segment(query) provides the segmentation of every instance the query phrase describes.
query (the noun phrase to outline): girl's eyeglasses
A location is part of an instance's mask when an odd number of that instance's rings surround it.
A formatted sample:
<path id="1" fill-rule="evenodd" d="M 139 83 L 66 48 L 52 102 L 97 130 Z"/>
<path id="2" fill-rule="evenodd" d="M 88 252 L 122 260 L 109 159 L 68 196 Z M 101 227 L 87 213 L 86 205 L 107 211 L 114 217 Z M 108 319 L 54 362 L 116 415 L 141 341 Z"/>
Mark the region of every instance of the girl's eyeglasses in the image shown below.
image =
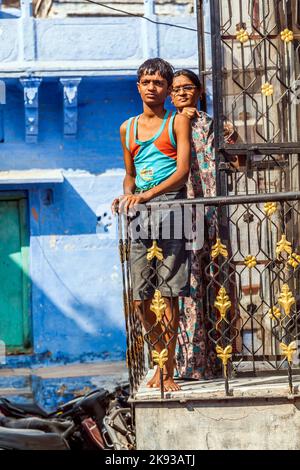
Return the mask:
<path id="1" fill-rule="evenodd" d="M 172 88 L 172 93 L 175 95 L 177 95 L 180 91 L 181 90 L 185 92 L 185 93 L 189 93 L 194 92 L 192 91 L 198 87 L 194 85 L 182 85 L 184 86 L 180 86 Z"/>

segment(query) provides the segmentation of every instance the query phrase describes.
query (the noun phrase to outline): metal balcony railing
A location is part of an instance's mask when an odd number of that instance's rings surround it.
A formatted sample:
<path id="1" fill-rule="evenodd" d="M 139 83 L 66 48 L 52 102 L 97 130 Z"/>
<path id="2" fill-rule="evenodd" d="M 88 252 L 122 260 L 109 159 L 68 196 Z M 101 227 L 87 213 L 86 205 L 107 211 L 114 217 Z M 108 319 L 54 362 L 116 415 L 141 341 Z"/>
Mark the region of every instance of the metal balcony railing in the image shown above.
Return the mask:
<path id="1" fill-rule="evenodd" d="M 239 374 L 261 374 L 281 371 L 286 375 L 289 388 L 293 394 L 293 372 L 298 366 L 298 344 L 300 320 L 300 251 L 299 241 L 300 215 L 300 193 L 296 183 L 300 168 L 298 156 L 285 155 L 280 157 L 266 156 L 248 159 L 247 166 L 237 171 L 230 171 L 231 188 L 230 195 L 212 198 L 193 199 L 176 201 L 176 217 L 181 218 L 178 208 L 185 214 L 192 214 L 192 220 L 187 217 L 188 223 L 203 214 L 204 225 L 198 223 L 198 232 L 190 232 L 189 242 L 199 239 L 199 228 L 204 231 L 203 247 L 192 251 L 199 261 L 204 291 L 205 316 L 208 323 L 207 334 L 211 349 L 215 351 L 222 368 L 226 395 L 230 393 L 230 379 Z M 149 367 L 157 364 L 161 372 L 161 394 L 163 398 L 163 369 L 175 332 L 171 327 L 173 319 L 165 316 L 166 302 L 160 291 L 160 287 L 166 280 L 161 278 L 161 268 L 164 264 L 164 254 L 160 248 L 160 238 L 149 239 L 147 255 L 148 266 L 145 272 L 145 281 L 156 290 L 150 305 L 155 318 L 151 325 L 145 323 L 143 316 L 146 306 L 143 300 L 140 311 L 134 308 L 130 267 L 131 219 L 124 215 L 119 215 L 119 243 L 123 273 L 124 301 L 127 335 L 127 356 L 132 394 L 136 392 Z M 147 211 L 148 221 L 158 221 L 157 212 L 165 215 L 169 211 L 174 211 L 175 202 L 152 203 L 146 205 L 142 210 Z M 209 244 L 206 240 L 207 224 L 214 233 L 213 241 Z M 208 223 L 207 211 L 213 211 L 215 216 Z"/>

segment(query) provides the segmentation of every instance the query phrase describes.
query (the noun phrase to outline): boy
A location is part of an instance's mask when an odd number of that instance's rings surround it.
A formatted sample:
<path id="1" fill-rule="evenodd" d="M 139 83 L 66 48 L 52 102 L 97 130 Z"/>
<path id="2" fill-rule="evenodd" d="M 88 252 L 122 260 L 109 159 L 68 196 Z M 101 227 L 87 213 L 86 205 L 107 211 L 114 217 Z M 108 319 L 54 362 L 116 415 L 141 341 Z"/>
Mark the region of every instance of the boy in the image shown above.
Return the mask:
<path id="1" fill-rule="evenodd" d="M 139 68 L 137 87 L 143 103 L 143 113 L 139 116 L 130 119 L 122 124 L 120 130 L 126 173 L 123 184 L 124 194 L 113 201 L 112 210 L 119 204 L 119 210 L 127 211 L 137 205 L 152 201 L 181 199 L 186 197 L 186 183 L 190 169 L 190 122 L 186 116 L 168 112 L 164 109 L 165 100 L 171 91 L 173 76 L 172 66 L 167 62 L 159 58 L 146 60 Z M 143 275 L 147 266 L 147 249 L 152 245 L 143 240 L 132 240 L 130 251 L 134 307 L 137 311 L 146 330 L 151 330 L 149 336 L 154 347 L 159 354 L 168 343 L 168 359 L 164 367 L 164 390 L 169 392 L 181 389 L 174 381 L 174 360 L 179 318 L 178 296 L 189 294 L 189 279 L 188 260 L 184 239 L 169 240 L 159 239 L 157 245 L 162 249 L 164 266 L 159 274 L 164 281 L 158 288 L 162 294 L 166 307 L 164 314 L 168 325 L 168 331 L 160 324 L 155 326 L 156 318 L 150 308 L 154 291 L 153 284 L 147 283 Z M 151 387 L 160 387 L 159 367 L 147 385 Z M 151 272 L 147 275 L 149 282 Z M 159 342 L 160 337 L 165 342 Z"/>

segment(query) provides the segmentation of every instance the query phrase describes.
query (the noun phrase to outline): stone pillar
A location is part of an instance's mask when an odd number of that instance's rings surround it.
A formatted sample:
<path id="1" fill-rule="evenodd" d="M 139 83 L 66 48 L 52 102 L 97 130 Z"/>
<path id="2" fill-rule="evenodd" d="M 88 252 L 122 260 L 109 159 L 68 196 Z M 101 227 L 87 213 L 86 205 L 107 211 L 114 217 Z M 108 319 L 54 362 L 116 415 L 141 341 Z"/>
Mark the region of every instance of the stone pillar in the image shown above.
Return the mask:
<path id="1" fill-rule="evenodd" d="M 38 139 L 38 122 L 39 118 L 38 113 L 39 112 L 38 93 L 39 87 L 42 81 L 42 78 L 26 78 L 22 79 L 19 79 L 24 89 L 25 121 L 25 138 L 26 142 L 31 143 L 36 143 Z"/>
<path id="2" fill-rule="evenodd" d="M 64 111 L 64 137 L 75 137 L 77 133 L 78 109 L 78 87 L 81 81 L 81 78 L 61 78 L 60 82 L 63 87 Z"/>

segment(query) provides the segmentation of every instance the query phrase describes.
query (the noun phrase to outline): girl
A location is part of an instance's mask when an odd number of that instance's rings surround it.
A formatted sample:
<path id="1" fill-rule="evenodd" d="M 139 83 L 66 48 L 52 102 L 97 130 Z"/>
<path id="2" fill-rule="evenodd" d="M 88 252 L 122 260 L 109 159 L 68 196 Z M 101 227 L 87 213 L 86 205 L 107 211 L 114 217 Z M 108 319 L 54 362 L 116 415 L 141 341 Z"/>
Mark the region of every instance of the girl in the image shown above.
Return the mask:
<path id="1" fill-rule="evenodd" d="M 208 255 L 215 240 L 214 225 L 215 209 L 211 207 L 205 210 L 205 238 L 204 247 L 199 251 L 192 251 L 191 256 L 191 295 L 182 299 L 181 304 L 179 343 L 176 358 L 178 375 L 183 378 L 208 379 L 215 377 L 220 371 L 220 364 L 216 356 L 215 346 L 209 339 L 208 331 L 212 329 L 212 325 L 207 318 L 205 305 L 207 277 L 204 272 L 204 268 L 209 264 Z M 213 121 L 205 112 L 197 110 L 197 105 L 202 93 L 202 89 L 200 81 L 196 74 L 189 70 L 183 69 L 175 72 L 173 82 L 171 95 L 172 101 L 178 112 L 187 116 L 191 121 L 191 144 L 192 154 L 191 169 L 187 187 L 187 197 L 191 198 L 216 196 L 216 170 L 213 146 Z M 225 138 L 228 143 L 235 141 L 235 135 L 232 124 L 226 124 L 225 129 Z M 237 164 L 237 158 L 232 163 L 235 167 Z"/>

